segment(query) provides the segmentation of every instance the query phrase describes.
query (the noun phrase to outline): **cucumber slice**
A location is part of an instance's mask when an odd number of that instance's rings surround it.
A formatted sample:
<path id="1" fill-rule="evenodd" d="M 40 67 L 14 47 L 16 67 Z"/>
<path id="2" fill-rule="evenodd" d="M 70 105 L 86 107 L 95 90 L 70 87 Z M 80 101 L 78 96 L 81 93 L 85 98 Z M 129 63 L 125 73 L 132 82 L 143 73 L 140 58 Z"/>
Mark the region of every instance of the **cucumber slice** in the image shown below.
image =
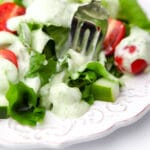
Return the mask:
<path id="1" fill-rule="evenodd" d="M 6 98 L 4 97 L 6 96 L 0 96 L 0 119 L 3 119 L 8 118 L 7 110 L 8 106 L 8 102 Z"/>
<path id="2" fill-rule="evenodd" d="M 108 102 L 114 102 L 117 98 L 120 92 L 119 83 L 115 82 L 114 81 L 103 78 L 100 79 L 93 83 L 92 88 L 92 93 L 94 97 L 95 100 L 100 100 Z"/>

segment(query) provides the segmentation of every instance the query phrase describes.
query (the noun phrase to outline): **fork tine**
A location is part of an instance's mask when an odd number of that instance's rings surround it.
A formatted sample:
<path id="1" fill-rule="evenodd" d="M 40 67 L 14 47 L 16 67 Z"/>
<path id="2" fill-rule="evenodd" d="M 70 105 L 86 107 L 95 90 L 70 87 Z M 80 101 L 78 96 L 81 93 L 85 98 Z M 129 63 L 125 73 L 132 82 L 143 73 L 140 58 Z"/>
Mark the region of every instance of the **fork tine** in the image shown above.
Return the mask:
<path id="1" fill-rule="evenodd" d="M 81 47 L 81 54 L 82 54 L 86 55 L 87 47 L 89 39 L 90 34 L 90 30 L 88 29 L 87 28 L 84 32 L 83 38 L 82 39 L 80 49 Z"/>
<path id="2" fill-rule="evenodd" d="M 95 25 L 91 24 L 90 22 L 84 21 L 84 23 L 81 30 L 80 37 L 80 41 L 83 42 L 84 42 L 85 39 L 87 39 L 86 42 L 87 40 L 86 44 L 87 43 L 85 48 L 86 52 L 88 48 L 89 47 L 92 40 L 96 31 L 96 29 Z M 87 30 L 89 32 L 87 35 Z"/>
<path id="3" fill-rule="evenodd" d="M 101 48 L 101 43 L 103 35 L 102 37 L 102 31 L 101 30 L 97 30 L 94 34 L 94 35 L 91 42 L 90 43 L 90 44 L 87 50 L 87 53 L 91 55 L 89 55 L 90 59 L 92 59 L 94 59 L 92 60 L 97 59 L 99 53 Z"/>
<path id="4" fill-rule="evenodd" d="M 92 0 L 92 2 L 86 5 L 80 6 L 74 16 L 71 27 L 71 36 L 72 40 L 71 47 L 72 48 L 78 52 L 88 57 L 90 61 L 91 60 L 98 60 L 98 56 L 100 52 L 103 39 L 103 37 L 106 33 L 107 27 L 107 23 L 108 15 L 106 10 L 101 6 L 100 1 L 101 0 Z"/>
<path id="5" fill-rule="evenodd" d="M 83 23 L 84 22 L 80 22 L 76 19 L 74 19 L 72 23 L 72 27 L 71 31 L 72 35 L 72 48 L 76 50 L 76 51 L 80 51 L 81 50 L 79 44 L 80 43 L 79 40 L 81 30 Z"/>

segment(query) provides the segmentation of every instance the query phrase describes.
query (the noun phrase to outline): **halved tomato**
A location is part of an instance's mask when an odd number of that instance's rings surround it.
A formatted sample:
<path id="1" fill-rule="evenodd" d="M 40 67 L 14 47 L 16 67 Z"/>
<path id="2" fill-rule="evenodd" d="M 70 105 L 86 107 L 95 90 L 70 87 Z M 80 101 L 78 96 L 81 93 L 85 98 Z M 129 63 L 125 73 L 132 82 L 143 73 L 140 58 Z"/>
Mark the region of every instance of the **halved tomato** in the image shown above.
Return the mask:
<path id="1" fill-rule="evenodd" d="M 2 3 L 0 6 L 0 31 L 7 31 L 12 32 L 8 29 L 7 28 L 7 20 L 13 17 L 18 16 L 25 14 L 25 8 L 21 6 L 19 6 L 12 2 L 5 2 L 7 3 Z"/>
<path id="2" fill-rule="evenodd" d="M 131 65 L 131 70 L 133 74 L 138 74 L 142 72 L 147 68 L 148 64 L 146 60 L 142 59 L 138 59 L 134 61 Z"/>
<path id="3" fill-rule="evenodd" d="M 1 49 L 0 52 L 0 58 L 4 58 L 10 61 L 11 62 L 18 68 L 17 56 L 11 51 L 7 49 Z"/>
<path id="4" fill-rule="evenodd" d="M 110 18 L 108 20 L 108 28 L 105 38 L 104 37 L 103 48 L 104 50 L 106 55 L 110 55 L 113 54 L 116 47 L 119 43 L 124 37 L 126 33 L 126 31 L 125 24 L 122 22 L 121 21 Z"/>

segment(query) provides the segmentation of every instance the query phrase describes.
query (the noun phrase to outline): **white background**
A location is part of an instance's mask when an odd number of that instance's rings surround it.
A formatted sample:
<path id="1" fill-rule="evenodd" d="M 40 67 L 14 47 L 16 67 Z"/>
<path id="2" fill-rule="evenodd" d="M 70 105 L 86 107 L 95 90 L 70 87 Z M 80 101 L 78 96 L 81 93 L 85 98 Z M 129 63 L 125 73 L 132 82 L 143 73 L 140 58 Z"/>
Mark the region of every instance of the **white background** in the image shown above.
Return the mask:
<path id="1" fill-rule="evenodd" d="M 121 128 L 117 130 L 110 135 L 101 139 L 100 139 L 93 141 L 79 144 L 66 148 L 63 149 L 66 150 L 150 150 L 150 112 L 149 112 L 141 119 L 135 123 L 129 126 Z M 150 17 L 150 0 L 139 0 L 139 1 L 146 12 L 149 12 L 149 19 Z M 0 150 L 4 150 L 1 146 L 0 149 Z M 49 149 L 41 149 L 44 150 L 51 150 Z M 24 148 L 20 149 L 23 150 L 23 149 Z"/>

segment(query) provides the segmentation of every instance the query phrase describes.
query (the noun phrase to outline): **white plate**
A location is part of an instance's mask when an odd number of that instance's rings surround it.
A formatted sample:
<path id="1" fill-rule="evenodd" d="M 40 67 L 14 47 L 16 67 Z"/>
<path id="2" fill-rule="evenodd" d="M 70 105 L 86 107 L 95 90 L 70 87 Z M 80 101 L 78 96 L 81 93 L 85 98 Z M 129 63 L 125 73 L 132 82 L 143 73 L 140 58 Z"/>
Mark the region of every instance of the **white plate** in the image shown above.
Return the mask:
<path id="1" fill-rule="evenodd" d="M 103 137 L 111 133 L 115 130 L 123 126 L 126 126 L 136 121 L 144 115 L 150 108 L 150 73 L 148 74 L 143 74 L 132 79 L 127 82 L 122 90 L 121 94 L 116 103 L 112 103 L 96 102 L 87 113 L 83 116 L 77 119 L 68 119 L 66 120 L 58 118 L 49 112 L 48 111 L 46 115 L 45 122 L 41 125 L 36 126 L 38 127 L 33 128 L 22 126 L 17 123 L 12 119 L 2 120 L 0 122 L 0 145 L 8 148 L 15 149 L 19 149 L 26 148 L 24 149 L 39 148 L 60 148 L 74 144 L 86 141 L 92 140 Z M 146 6 L 150 6 L 150 2 L 147 0 L 139 0 L 142 2 L 142 6 Z M 148 11 L 148 7 L 144 9 Z"/>

